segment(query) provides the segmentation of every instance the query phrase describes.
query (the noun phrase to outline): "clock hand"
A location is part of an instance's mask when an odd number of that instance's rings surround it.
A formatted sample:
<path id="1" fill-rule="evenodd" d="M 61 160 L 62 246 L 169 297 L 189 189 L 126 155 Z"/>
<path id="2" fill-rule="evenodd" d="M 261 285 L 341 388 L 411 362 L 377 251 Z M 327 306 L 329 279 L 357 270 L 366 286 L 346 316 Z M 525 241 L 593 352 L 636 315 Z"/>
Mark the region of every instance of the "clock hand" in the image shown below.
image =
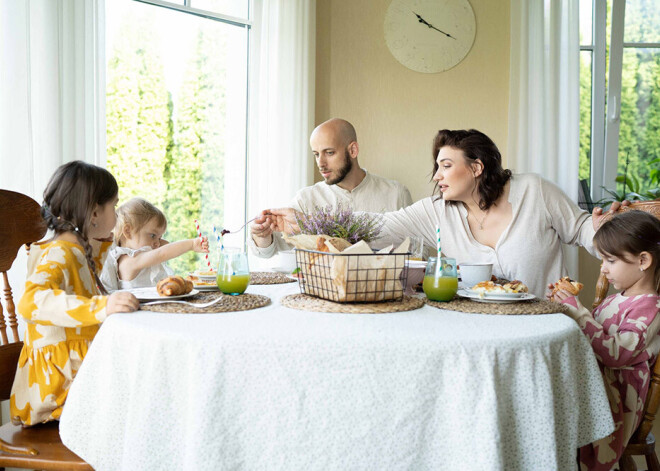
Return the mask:
<path id="1" fill-rule="evenodd" d="M 432 25 L 429 25 L 429 28 L 435 29 L 437 31 L 443 34 L 448 37 L 453 39 L 456 40 L 456 38 L 445 32 L 441 30 L 440 30 Z"/>
<path id="2" fill-rule="evenodd" d="M 443 34 L 448 37 L 453 39 L 456 40 L 456 38 L 445 32 L 435 27 L 422 18 L 420 15 L 415 12 L 411 10 L 414 15 L 418 18 L 419 23 L 421 23 L 432 29 L 433 29 Z"/>

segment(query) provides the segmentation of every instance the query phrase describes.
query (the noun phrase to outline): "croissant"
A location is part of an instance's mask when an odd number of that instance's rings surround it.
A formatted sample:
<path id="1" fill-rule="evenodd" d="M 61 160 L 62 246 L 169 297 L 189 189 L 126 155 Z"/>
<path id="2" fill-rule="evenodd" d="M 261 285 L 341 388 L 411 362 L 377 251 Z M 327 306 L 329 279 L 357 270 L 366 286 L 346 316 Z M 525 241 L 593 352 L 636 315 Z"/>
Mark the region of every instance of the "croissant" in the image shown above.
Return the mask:
<path id="1" fill-rule="evenodd" d="M 174 275 L 176 276 L 170 276 L 159 281 L 156 287 L 157 291 L 160 296 L 173 296 L 186 294 L 192 291 L 193 287 L 192 281 L 184 279 L 180 276 Z"/>
<path id="2" fill-rule="evenodd" d="M 554 298 L 554 296 L 559 290 L 564 290 L 573 295 L 576 295 L 580 292 L 584 285 L 577 281 L 571 280 L 567 275 L 555 283 L 551 294 Z"/>

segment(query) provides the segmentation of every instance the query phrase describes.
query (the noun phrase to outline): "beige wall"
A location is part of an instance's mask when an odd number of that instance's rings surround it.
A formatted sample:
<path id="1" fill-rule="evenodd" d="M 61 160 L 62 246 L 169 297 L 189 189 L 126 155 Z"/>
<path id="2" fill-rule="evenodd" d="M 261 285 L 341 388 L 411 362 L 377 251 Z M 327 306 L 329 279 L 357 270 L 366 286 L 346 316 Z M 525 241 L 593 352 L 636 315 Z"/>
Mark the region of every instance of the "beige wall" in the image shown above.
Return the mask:
<path id="1" fill-rule="evenodd" d="M 509 35 L 509 0 L 470 0 L 476 19 L 476 38 L 471 50 L 463 61 L 449 71 L 433 74 L 419 73 L 406 68 L 393 57 L 385 44 L 383 26 L 390 0 L 317 0 L 316 94 L 316 124 L 332 117 L 341 117 L 355 124 L 360 145 L 359 161 L 362 167 L 382 176 L 398 179 L 409 188 L 415 201 L 431 194 L 430 174 L 432 165 L 431 142 L 438 129 L 476 128 L 488 134 L 498 145 L 506 161 L 506 144 L 508 127 Z M 316 171 L 315 179 L 321 179 Z"/>

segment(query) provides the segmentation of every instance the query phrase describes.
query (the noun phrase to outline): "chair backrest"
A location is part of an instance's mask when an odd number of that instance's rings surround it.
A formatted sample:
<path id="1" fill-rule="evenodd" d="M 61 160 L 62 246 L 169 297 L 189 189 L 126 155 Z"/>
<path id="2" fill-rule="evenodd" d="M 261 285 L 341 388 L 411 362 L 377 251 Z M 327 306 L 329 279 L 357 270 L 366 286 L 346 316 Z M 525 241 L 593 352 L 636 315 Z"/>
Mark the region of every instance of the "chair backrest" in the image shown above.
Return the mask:
<path id="1" fill-rule="evenodd" d="M 642 416 L 641 421 L 634 436 L 637 443 L 644 443 L 648 435 L 651 431 L 653 424 L 660 402 L 660 361 L 656 360 L 653 369 L 652 368 L 649 387 Z"/>
<path id="2" fill-rule="evenodd" d="M 15 305 L 7 273 L 12 266 L 20 248 L 25 244 L 29 245 L 43 238 L 47 230 L 45 223 L 40 213 L 40 205 L 30 197 L 22 194 L 6 190 L 0 190 L 0 271 L 4 284 L 4 303 L 6 311 L 6 317 L 0 302 L 0 400 L 5 400 L 9 398 L 9 392 L 13 381 L 22 344 L 19 340 L 17 319 L 15 309 Z M 12 332 L 13 342 L 9 342 L 7 331 L 7 325 Z"/>
<path id="3" fill-rule="evenodd" d="M 631 210 L 641 210 L 649 213 L 660 219 L 660 200 L 653 200 L 651 201 L 632 202 L 629 206 L 621 206 L 618 212 L 623 212 Z M 596 286 L 596 295 L 592 307 L 594 309 L 600 305 L 607 295 L 609 288 L 609 282 L 604 274 L 600 273 Z M 609 219 L 613 216 L 611 213 L 607 213 L 604 221 Z"/>

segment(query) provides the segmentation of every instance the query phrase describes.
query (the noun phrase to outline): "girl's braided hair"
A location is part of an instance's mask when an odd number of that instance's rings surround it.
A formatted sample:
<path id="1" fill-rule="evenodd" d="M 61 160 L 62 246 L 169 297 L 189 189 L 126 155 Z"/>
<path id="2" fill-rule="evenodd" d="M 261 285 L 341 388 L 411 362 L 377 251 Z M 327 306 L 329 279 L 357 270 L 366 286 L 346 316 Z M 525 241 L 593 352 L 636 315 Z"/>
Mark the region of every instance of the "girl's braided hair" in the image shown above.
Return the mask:
<path id="1" fill-rule="evenodd" d="M 85 251 L 86 260 L 99 288 L 104 295 L 108 293 L 98 278 L 92 252 L 92 247 L 89 241 L 88 236 L 92 215 L 97 205 L 103 205 L 111 201 L 118 193 L 118 185 L 112 174 L 105 169 L 82 161 L 72 161 L 59 167 L 52 176 L 43 194 L 44 202 L 42 206 L 41 213 L 49 228 L 57 235 L 66 232 L 72 232 L 76 235 Z"/>

